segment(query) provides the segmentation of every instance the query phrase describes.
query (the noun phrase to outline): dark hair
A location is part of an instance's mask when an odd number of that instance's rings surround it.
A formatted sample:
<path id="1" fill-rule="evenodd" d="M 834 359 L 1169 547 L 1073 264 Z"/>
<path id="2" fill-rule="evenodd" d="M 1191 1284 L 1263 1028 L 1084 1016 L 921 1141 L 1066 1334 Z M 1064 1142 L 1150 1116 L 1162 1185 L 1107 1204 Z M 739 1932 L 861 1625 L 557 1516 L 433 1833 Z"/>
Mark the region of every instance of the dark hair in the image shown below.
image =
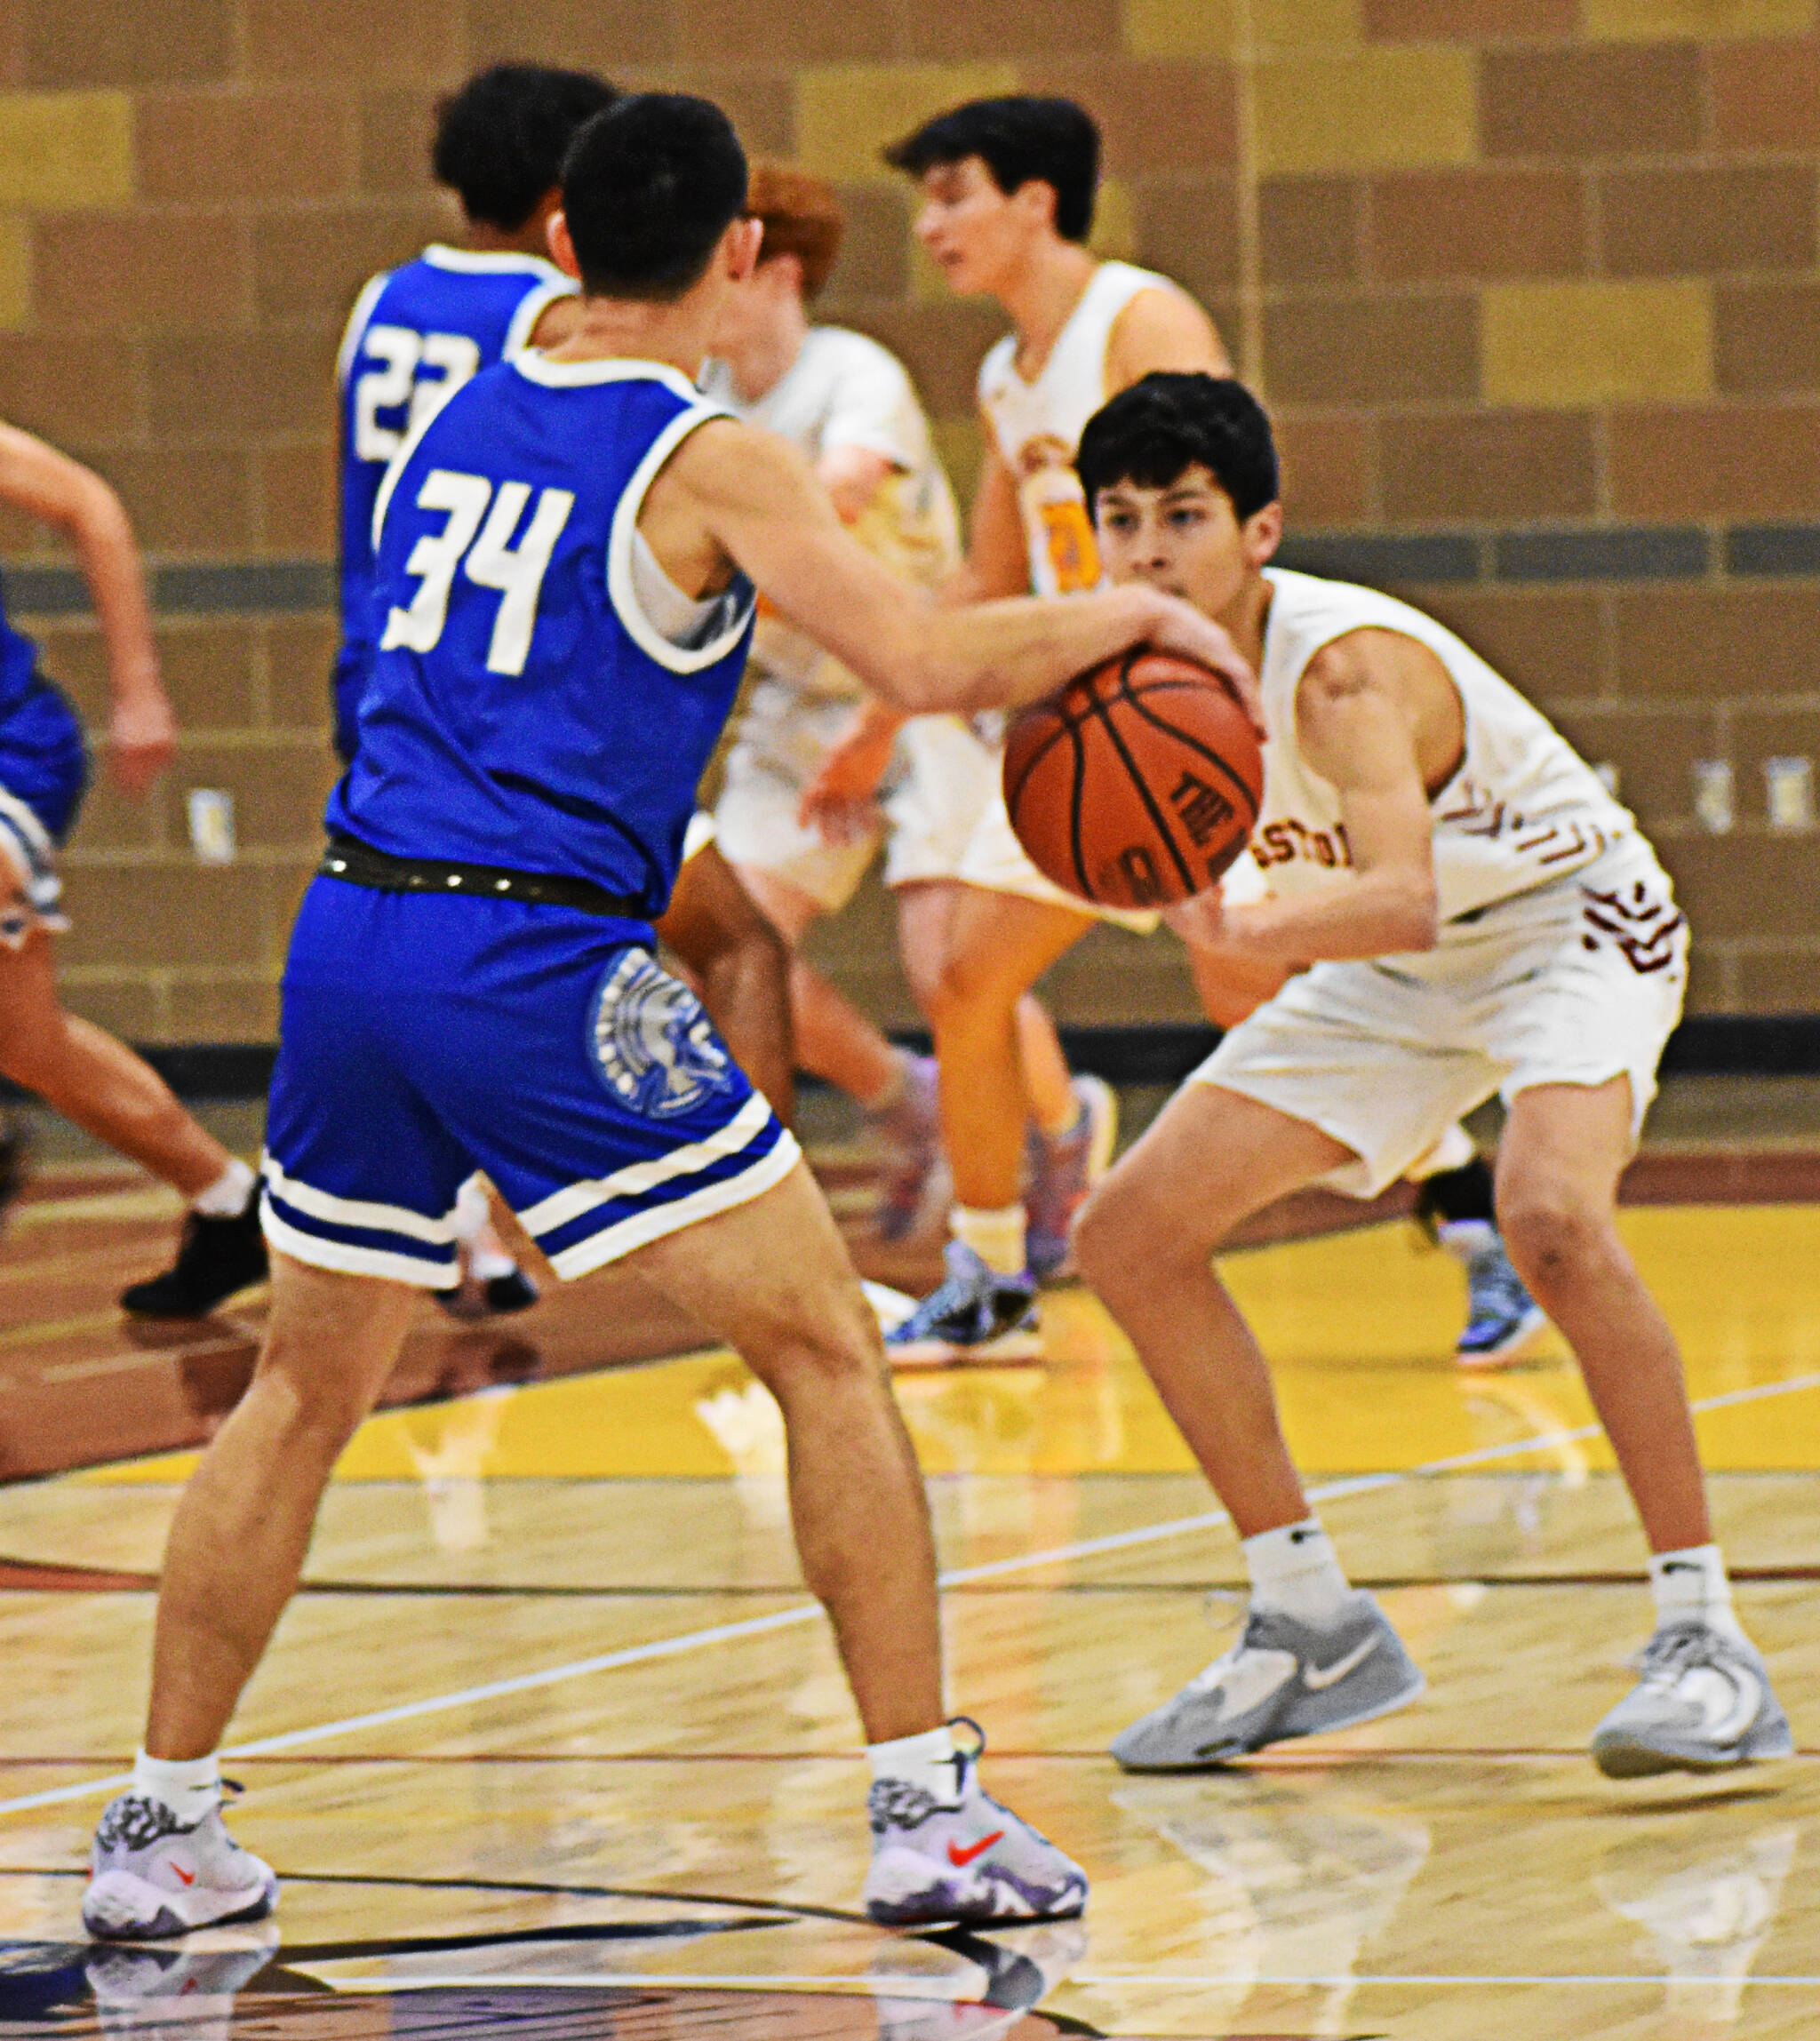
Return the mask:
<path id="1" fill-rule="evenodd" d="M 1238 380 L 1194 372 L 1152 372 L 1113 398 L 1090 419 L 1082 435 L 1075 464 L 1090 508 L 1099 491 L 1123 481 L 1151 488 L 1167 488 L 1194 463 L 1205 466 L 1228 497 L 1241 522 L 1279 498 L 1279 465 L 1268 416 L 1257 400 Z"/>
<path id="2" fill-rule="evenodd" d="M 501 65 L 482 71 L 438 103 L 431 162 L 436 179 L 456 190 L 469 218 L 513 233 L 523 227 L 545 195 L 558 183 L 564 155 L 578 129 L 618 97 L 615 88 L 593 74 L 532 66 Z"/>
<path id="3" fill-rule="evenodd" d="M 811 300 L 820 292 L 834 267 L 844 234 L 844 216 L 836 189 L 827 180 L 787 164 L 760 158 L 752 164 L 746 211 L 763 224 L 763 236 L 759 253 L 760 264 L 784 255 L 794 255 L 802 265 L 803 298 Z"/>
<path id="4" fill-rule="evenodd" d="M 1090 231 L 1099 172 L 1100 139 L 1095 122 L 1081 107 L 1067 100 L 1018 95 L 971 100 L 938 116 L 883 152 L 887 163 L 918 178 L 932 166 L 954 164 L 974 155 L 983 160 L 999 190 L 1009 195 L 1033 179 L 1049 183 L 1056 193 L 1055 227 L 1061 238 L 1082 243 Z"/>
<path id="5" fill-rule="evenodd" d="M 627 96 L 589 121 L 576 136 L 562 167 L 563 204 L 586 291 L 593 295 L 661 302 L 679 299 L 699 280 L 722 233 L 746 209 L 748 176 L 745 154 L 724 112 L 708 101 L 680 94 L 647 93 Z"/>

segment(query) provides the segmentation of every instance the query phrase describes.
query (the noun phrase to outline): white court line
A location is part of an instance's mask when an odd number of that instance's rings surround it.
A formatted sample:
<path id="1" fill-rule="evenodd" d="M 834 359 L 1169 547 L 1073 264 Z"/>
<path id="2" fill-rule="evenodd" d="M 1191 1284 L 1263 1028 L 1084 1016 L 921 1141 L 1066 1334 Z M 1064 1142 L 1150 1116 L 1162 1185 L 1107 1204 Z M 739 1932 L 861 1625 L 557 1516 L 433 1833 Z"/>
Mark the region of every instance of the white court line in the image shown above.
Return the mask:
<path id="1" fill-rule="evenodd" d="M 1164 1975 L 1138 1971 L 1108 1973 L 1069 1973 L 1064 1981 L 1072 1986 L 1108 1988 L 1135 1984 L 1203 1989 L 1265 1987 L 1323 1988 L 1485 1986 L 1638 1987 L 1672 1984 L 1689 1993 L 1704 1988 L 1728 1991 L 1738 1981 L 1725 1977 L 1670 1978 L 1662 1973 L 1585 1973 L 1502 1974 L 1481 1973 L 1381 1973 L 1318 1975 Z M 1747 1989 L 1760 1986 L 1808 1988 L 1820 1987 L 1820 1975 L 1749 1975 L 1741 1981 Z"/>
<path id="2" fill-rule="evenodd" d="M 765 1615 L 710 1627 L 542 1670 L 225 1748 L 223 1759 L 267 1755 L 372 1728 L 388 1726 L 802 1624 L 821 1617 L 820 1605 L 810 1601 Z M 946 1587 L 1161 1541 L 1226 1523 L 1225 1511 L 1216 1510 L 998 1561 L 944 1572 L 938 1578 Z M 1552 1431 L 1419 1464 L 1406 1470 L 1345 1478 L 1308 1490 L 1311 1503 L 1380 1490 L 1415 1479 L 1531 1454 L 1564 1440 L 1598 1437 L 1601 1429 L 1595 1423 L 1567 1433 Z M 130 1772 L 0 1801 L 0 1815 L 67 1803 L 116 1790 L 131 1783 Z M 1696 1414 L 1820 1387 L 1820 1372 L 1704 1399 L 1691 1406 Z"/>

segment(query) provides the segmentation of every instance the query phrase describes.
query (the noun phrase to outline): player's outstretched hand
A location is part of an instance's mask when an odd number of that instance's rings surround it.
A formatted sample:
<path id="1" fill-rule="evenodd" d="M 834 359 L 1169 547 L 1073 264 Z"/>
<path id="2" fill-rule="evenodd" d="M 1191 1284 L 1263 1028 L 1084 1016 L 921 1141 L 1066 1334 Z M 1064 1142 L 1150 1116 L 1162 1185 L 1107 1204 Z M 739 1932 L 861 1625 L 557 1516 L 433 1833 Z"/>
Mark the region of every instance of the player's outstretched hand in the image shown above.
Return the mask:
<path id="1" fill-rule="evenodd" d="M 1170 599 L 1164 618 L 1151 633 L 1149 642 L 1154 650 L 1190 659 L 1213 671 L 1244 710 L 1260 740 L 1265 737 L 1259 686 L 1251 667 L 1225 629 L 1184 601 Z"/>
<path id="2" fill-rule="evenodd" d="M 116 700 L 109 725 L 109 767 L 115 779 L 129 794 L 141 795 L 171 761 L 176 747 L 177 728 L 173 712 L 161 688 L 125 695 Z"/>

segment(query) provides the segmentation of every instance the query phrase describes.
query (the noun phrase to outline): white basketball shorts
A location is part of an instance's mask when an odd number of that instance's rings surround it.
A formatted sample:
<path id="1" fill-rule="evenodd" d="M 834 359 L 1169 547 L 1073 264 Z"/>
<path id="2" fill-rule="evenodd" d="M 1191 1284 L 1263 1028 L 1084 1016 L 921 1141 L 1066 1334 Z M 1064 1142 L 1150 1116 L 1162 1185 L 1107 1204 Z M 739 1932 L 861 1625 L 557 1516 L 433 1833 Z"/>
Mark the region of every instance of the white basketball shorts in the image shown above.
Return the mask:
<path id="1" fill-rule="evenodd" d="M 1357 1156 L 1326 1179 L 1333 1189 L 1364 1199 L 1378 1194 L 1434 1146 L 1452 1122 L 1496 1093 L 1507 1102 L 1538 1084 L 1600 1085 L 1622 1074 L 1631 1080 L 1633 1139 L 1656 1094 L 1657 1066 L 1686 995 L 1688 934 L 1667 879 L 1646 842 L 1630 837 L 1573 877 L 1487 908 L 1445 931 L 1443 947 L 1420 957 L 1387 961 L 1322 961 L 1295 979 L 1231 1032 L 1190 1080 L 1236 1091 L 1323 1129 Z"/>

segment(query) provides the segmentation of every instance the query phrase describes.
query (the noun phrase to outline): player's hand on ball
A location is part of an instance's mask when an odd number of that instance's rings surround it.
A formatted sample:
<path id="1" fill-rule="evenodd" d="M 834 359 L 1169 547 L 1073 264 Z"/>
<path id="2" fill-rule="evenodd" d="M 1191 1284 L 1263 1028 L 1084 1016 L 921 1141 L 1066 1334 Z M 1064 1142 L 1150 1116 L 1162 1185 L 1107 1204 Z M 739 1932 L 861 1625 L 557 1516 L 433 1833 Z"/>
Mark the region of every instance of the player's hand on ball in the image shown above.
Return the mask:
<path id="1" fill-rule="evenodd" d="M 123 696 L 116 701 L 109 723 L 109 768 L 115 779 L 129 794 L 141 795 L 171 761 L 176 749 L 177 728 L 174 714 L 161 688 Z"/>
<path id="2" fill-rule="evenodd" d="M 1153 649 L 1191 659 L 1212 671 L 1242 707 L 1260 741 L 1265 737 L 1260 691 L 1255 674 L 1225 630 L 1184 601 L 1165 596 L 1166 608 L 1147 639 Z"/>

